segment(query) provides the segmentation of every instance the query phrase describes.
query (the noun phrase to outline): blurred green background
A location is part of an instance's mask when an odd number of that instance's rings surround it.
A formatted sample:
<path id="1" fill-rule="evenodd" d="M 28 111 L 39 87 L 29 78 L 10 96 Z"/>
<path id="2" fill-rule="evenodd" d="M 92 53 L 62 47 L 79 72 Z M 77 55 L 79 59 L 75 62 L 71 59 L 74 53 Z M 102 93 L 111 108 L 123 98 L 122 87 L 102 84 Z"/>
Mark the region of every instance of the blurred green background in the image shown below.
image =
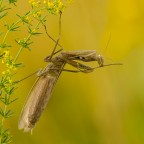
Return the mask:
<path id="1" fill-rule="evenodd" d="M 62 36 L 60 42 L 65 49 L 66 50 L 89 50 L 94 49 L 105 57 L 105 63 L 111 63 L 120 62 L 124 64 L 123 66 L 114 66 L 98 69 L 92 73 L 87 74 L 79 73 L 78 74 L 65 72 L 62 73 L 54 90 L 52 96 L 46 109 L 33 131 L 33 134 L 28 133 L 24 133 L 17 128 L 19 116 L 27 95 L 36 78 L 36 75 L 22 82 L 16 92 L 16 96 L 20 99 L 13 104 L 13 109 L 16 109 L 16 114 L 8 123 L 13 135 L 13 143 L 16 144 L 144 144 L 144 61 L 144 0 L 93 0 L 87 1 L 79 0 L 75 0 L 71 6 L 67 8 L 62 16 Z M 43 62 L 43 58 L 48 55 L 49 55 L 54 45 L 54 43 L 49 40 L 46 35 L 33 38 L 35 42 L 31 48 L 31 52 L 25 49 L 19 59 L 26 65 L 19 72 L 17 78 L 20 79 L 39 69 L 44 67 L 47 64 Z M 48 30 L 51 35 L 56 38 L 58 33 L 58 16 L 49 16 L 47 23 Z M 29 5 L 27 1 L 19 0 L 17 7 L 13 10 L 22 14 L 29 9 Z M 17 36 L 14 33 L 14 37 L 26 37 L 26 31 Z M 106 45 L 111 34 L 111 39 L 107 49 L 106 50 Z M 13 13 L 11 13 L 12 17 L 8 21 L 13 22 Z M 96 63 L 91 63 L 92 67 L 96 66 Z M 16 47 L 15 52 L 19 49 Z"/>

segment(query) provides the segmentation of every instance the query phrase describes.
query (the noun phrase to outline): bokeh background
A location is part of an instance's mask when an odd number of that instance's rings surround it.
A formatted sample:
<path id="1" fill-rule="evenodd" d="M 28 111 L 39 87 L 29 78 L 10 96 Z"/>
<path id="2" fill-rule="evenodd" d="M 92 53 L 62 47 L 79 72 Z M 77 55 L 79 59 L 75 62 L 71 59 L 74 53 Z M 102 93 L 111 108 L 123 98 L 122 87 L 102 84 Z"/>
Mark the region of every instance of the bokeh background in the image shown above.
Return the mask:
<path id="1" fill-rule="evenodd" d="M 20 99 L 14 103 L 12 108 L 17 110 L 14 117 L 12 117 L 8 124 L 13 135 L 13 143 L 16 144 L 144 144 L 144 61 L 144 0 L 93 0 L 87 1 L 79 0 L 75 0 L 72 5 L 67 8 L 62 16 L 62 36 L 60 42 L 65 49 L 66 50 L 89 50 L 93 49 L 104 56 L 105 60 L 105 63 L 111 63 L 120 62 L 124 64 L 123 66 L 114 66 L 98 69 L 93 72 L 88 74 L 78 73 L 79 74 L 64 72 L 62 73 L 54 90 L 52 96 L 46 109 L 33 131 L 33 134 L 28 133 L 24 133 L 17 128 L 19 116 L 27 95 L 36 78 L 36 75 L 24 81 L 19 86 L 19 88 L 16 92 L 16 96 Z M 19 61 L 22 61 L 26 66 L 19 71 L 17 78 L 20 79 L 39 69 L 44 67 L 46 63 L 42 61 L 45 56 L 49 55 L 54 45 L 54 43 L 49 40 L 46 35 L 34 37 L 34 43 L 31 47 L 31 51 L 25 50 L 20 56 Z M 49 16 L 47 23 L 48 30 L 51 35 L 56 38 L 58 33 L 58 16 Z M 27 1 L 19 0 L 8 21 L 12 22 L 14 20 L 13 13 L 19 13 L 23 14 L 30 8 Z M 23 31 L 17 37 L 25 37 L 27 32 Z M 106 46 L 111 34 L 111 38 L 107 49 Z M 15 46 L 15 53 L 19 49 Z M 92 63 L 91 66 L 96 66 L 96 63 Z M 13 39 L 11 36 L 9 40 Z"/>

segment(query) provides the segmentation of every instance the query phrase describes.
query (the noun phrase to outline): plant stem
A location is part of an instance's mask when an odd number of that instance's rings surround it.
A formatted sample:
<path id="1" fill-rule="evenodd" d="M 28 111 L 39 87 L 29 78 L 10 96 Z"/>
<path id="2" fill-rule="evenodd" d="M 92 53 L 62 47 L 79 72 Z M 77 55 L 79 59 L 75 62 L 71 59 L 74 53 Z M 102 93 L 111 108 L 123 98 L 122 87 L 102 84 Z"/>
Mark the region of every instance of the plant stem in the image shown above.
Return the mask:
<path id="1" fill-rule="evenodd" d="M 3 127 L 5 118 L 3 115 L 1 122 L 1 127 Z M 5 114 L 7 109 L 7 105 L 4 105 L 4 114 Z M 2 137 L 3 137 L 1 132 L 0 140 L 0 144 L 2 144 Z"/>
<path id="2" fill-rule="evenodd" d="M 4 113 L 6 113 L 7 107 L 7 105 L 4 105 Z M 3 124 L 5 119 L 5 117 L 3 117 L 1 122 L 3 126 Z"/>

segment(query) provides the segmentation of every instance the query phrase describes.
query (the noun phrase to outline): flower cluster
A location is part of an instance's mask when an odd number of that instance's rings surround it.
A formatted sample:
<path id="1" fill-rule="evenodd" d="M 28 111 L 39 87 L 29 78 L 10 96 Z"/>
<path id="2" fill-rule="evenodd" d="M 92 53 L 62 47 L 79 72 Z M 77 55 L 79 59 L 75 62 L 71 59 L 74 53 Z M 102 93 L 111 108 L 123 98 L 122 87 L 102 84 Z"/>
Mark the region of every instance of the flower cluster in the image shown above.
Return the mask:
<path id="1" fill-rule="evenodd" d="M 39 10 L 35 12 L 34 11 L 33 17 L 36 18 L 40 18 L 42 14 L 42 12 L 43 11 Z"/>
<path id="2" fill-rule="evenodd" d="M 15 71 L 16 70 L 16 66 L 14 62 L 13 61 L 11 54 L 10 56 L 10 51 L 9 50 L 5 50 L 3 54 L 2 63 L 6 65 L 7 72 L 3 72 L 3 74 L 8 73 L 8 75 L 11 71 Z"/>
<path id="3" fill-rule="evenodd" d="M 66 6 L 65 4 L 60 1 L 62 0 L 57 0 L 53 1 L 47 0 L 49 1 L 45 2 L 46 7 L 49 13 L 54 14 L 58 14 L 63 12 Z"/>
<path id="4" fill-rule="evenodd" d="M 8 94 L 11 89 L 12 84 L 13 85 L 12 81 L 12 77 L 13 73 L 16 69 L 16 65 L 12 58 L 10 54 L 10 51 L 9 50 L 5 50 L 3 53 L 2 60 L 1 59 L 2 64 L 4 64 L 6 68 L 2 73 L 2 77 L 3 77 L 1 81 L 1 87 L 3 87 Z"/>
<path id="5" fill-rule="evenodd" d="M 27 15 L 23 17 L 22 21 L 26 23 L 30 24 L 31 20 L 29 16 L 28 17 Z"/>
<path id="6" fill-rule="evenodd" d="M 29 2 L 31 6 L 34 10 L 34 8 L 39 8 L 43 9 L 43 8 L 42 8 L 44 4 L 44 9 L 45 9 L 51 14 L 55 14 L 56 15 L 62 13 L 64 10 L 73 0 L 65 0 L 65 2 L 62 2 L 62 0 L 44 0 L 43 3 L 38 0 L 39 1 L 33 0 L 29 0 Z M 41 11 L 37 11 L 34 15 L 35 18 L 41 16 Z"/>
<path id="7" fill-rule="evenodd" d="M 38 0 L 38 1 L 33 0 L 29 0 L 29 4 L 30 3 L 32 7 L 40 7 L 38 6 L 42 3 Z"/>
<path id="8" fill-rule="evenodd" d="M 47 9 L 49 13 L 53 14 L 57 14 L 55 15 L 62 13 L 65 9 L 72 1 L 73 0 L 67 0 L 65 3 L 60 0 L 50 1 L 52 0 L 46 0 L 48 1 L 45 0 L 44 3 L 46 5 L 46 9 Z"/>

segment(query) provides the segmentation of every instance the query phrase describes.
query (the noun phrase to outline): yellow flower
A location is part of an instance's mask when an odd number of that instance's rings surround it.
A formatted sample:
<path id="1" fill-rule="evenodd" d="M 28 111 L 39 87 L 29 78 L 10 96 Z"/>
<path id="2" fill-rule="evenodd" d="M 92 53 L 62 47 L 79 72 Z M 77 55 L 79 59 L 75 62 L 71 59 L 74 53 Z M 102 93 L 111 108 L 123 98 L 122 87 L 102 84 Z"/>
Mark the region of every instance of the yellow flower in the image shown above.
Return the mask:
<path id="1" fill-rule="evenodd" d="M 42 12 L 40 11 L 39 11 L 35 13 L 36 18 L 41 17 Z"/>
<path id="2" fill-rule="evenodd" d="M 10 51 L 9 50 L 5 50 L 4 52 L 4 56 L 5 58 L 9 57 L 10 53 Z"/>
<path id="3" fill-rule="evenodd" d="M 37 18 L 41 16 L 42 12 L 40 11 L 39 11 L 35 13 L 34 12 L 33 17 Z"/>
<path id="4" fill-rule="evenodd" d="M 39 16 L 41 16 L 42 12 L 40 11 L 38 11 L 37 14 Z"/>
<path id="5" fill-rule="evenodd" d="M 30 19 L 27 15 L 24 19 L 27 23 L 30 23 L 31 20 Z"/>
<path id="6" fill-rule="evenodd" d="M 66 6 L 62 3 L 59 3 L 58 7 L 59 11 L 63 12 Z"/>
<path id="7" fill-rule="evenodd" d="M 60 8 L 64 5 L 62 4 L 64 3 L 60 2 L 59 1 L 58 8 Z"/>
<path id="8" fill-rule="evenodd" d="M 33 6 L 37 6 L 37 3 L 35 1 L 30 4 Z"/>
<path id="9" fill-rule="evenodd" d="M 12 82 L 12 81 L 11 77 L 7 77 L 7 80 L 10 85 Z"/>
<path id="10" fill-rule="evenodd" d="M 53 2 L 48 2 L 48 8 L 53 8 L 54 5 Z"/>
<path id="11" fill-rule="evenodd" d="M 5 50 L 4 52 L 5 54 L 9 54 L 11 52 L 9 50 Z"/>

